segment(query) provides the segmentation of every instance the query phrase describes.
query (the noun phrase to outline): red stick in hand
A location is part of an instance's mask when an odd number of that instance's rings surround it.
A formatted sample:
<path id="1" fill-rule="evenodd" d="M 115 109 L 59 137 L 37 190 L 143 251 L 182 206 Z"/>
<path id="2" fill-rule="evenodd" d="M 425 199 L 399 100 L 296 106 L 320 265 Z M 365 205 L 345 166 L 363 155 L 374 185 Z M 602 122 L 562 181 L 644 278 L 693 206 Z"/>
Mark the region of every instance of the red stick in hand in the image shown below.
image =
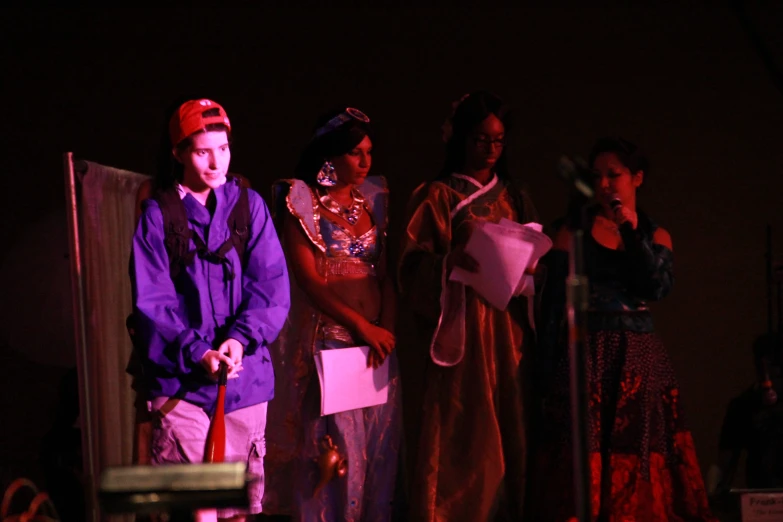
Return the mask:
<path id="1" fill-rule="evenodd" d="M 225 417 L 224 408 L 227 378 L 227 365 L 221 362 L 218 377 L 218 393 L 216 403 L 216 409 L 210 424 L 207 436 L 204 457 L 204 463 L 219 463 L 224 462 L 226 437 L 225 428 Z"/>

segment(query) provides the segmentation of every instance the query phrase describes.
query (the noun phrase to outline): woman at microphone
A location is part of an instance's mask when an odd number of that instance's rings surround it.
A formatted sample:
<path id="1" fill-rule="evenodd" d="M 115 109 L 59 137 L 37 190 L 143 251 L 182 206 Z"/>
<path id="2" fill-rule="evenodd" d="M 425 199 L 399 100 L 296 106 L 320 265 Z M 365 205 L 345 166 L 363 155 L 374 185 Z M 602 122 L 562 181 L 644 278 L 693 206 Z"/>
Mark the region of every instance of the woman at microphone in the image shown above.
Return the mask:
<path id="1" fill-rule="evenodd" d="M 654 329 L 648 303 L 668 296 L 674 281 L 671 235 L 637 207 L 637 193 L 649 172 L 647 160 L 633 143 L 617 138 L 602 138 L 595 143 L 589 156 L 597 204 L 588 210 L 584 246 L 585 269 L 590 282 L 587 345 L 588 416 L 587 441 L 591 479 L 590 499 L 593 520 L 647 520 L 651 521 L 714 520 L 710 510 L 691 435 L 684 425 L 679 390 L 668 354 Z M 559 339 L 541 343 L 559 347 L 546 389 L 537 462 L 533 474 L 535 520 L 560 521 L 574 517 L 571 435 L 569 362 L 565 347 L 565 288 L 571 232 L 563 226 L 555 234 L 553 250 L 549 257 L 549 324 L 542 325 L 541 332 L 559 332 Z"/>

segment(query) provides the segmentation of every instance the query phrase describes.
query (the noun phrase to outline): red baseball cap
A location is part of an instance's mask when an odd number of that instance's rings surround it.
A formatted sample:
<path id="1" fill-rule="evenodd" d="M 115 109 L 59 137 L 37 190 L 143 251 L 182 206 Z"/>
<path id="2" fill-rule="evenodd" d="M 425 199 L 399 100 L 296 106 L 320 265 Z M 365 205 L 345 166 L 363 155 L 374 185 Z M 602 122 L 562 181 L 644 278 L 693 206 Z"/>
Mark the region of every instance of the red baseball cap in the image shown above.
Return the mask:
<path id="1" fill-rule="evenodd" d="M 206 130 L 206 126 L 210 124 L 221 124 L 226 126 L 230 131 L 231 127 L 225 110 L 217 103 L 208 99 L 189 100 L 181 105 L 177 111 L 173 114 L 169 124 L 169 131 L 172 144 L 176 146 L 178 144 L 188 137 L 200 131 Z M 204 116 L 205 112 L 210 111 L 212 113 L 216 110 L 218 112 L 209 116 Z"/>

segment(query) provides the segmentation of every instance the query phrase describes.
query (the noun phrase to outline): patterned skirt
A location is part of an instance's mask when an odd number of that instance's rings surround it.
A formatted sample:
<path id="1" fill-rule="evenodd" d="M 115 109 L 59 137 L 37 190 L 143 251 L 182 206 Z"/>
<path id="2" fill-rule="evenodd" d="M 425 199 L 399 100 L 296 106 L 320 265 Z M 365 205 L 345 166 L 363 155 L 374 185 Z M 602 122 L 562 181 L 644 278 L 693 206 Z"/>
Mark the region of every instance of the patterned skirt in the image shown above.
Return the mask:
<path id="1" fill-rule="evenodd" d="M 385 404 L 320 416 L 320 391 L 317 377 L 311 380 L 301 411 L 304 433 L 304 438 L 297 470 L 299 480 L 294 486 L 298 514 L 291 519 L 303 522 L 390 522 L 396 511 L 397 475 L 398 459 L 401 440 L 401 420 L 399 374 L 396 352 L 389 354 L 389 383 L 388 400 Z M 347 463 L 347 474 L 342 477 L 335 476 L 319 490 L 318 486 L 321 476 L 317 460 L 322 451 L 322 439 L 328 434 Z M 331 327 L 322 327 L 323 338 L 317 340 L 315 349 L 322 350 L 358 346 L 347 330 L 336 325 Z"/>
<path id="2" fill-rule="evenodd" d="M 716 521 L 711 514 L 691 435 L 685 427 L 679 391 L 668 354 L 656 333 L 608 330 L 590 333 L 587 362 L 589 412 L 588 437 L 592 520 L 604 522 L 653 522 Z M 575 513 L 573 490 L 569 377 L 569 361 L 565 356 L 559 363 L 544 405 L 530 477 L 532 521 L 557 522 L 571 520 Z"/>

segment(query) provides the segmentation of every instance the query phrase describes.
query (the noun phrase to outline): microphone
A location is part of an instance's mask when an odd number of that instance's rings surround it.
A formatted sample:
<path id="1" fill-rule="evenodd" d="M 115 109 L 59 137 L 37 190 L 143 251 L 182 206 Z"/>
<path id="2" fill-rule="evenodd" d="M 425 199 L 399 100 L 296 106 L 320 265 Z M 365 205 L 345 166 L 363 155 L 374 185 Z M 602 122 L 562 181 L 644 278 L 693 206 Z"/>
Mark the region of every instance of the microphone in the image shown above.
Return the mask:
<path id="1" fill-rule="evenodd" d="M 609 204 L 612 211 L 616 214 L 623 205 L 620 198 L 618 194 L 614 193 L 609 196 Z M 618 227 L 622 235 L 628 234 L 633 232 L 632 224 L 628 221 L 626 221 L 621 224 Z"/>
<path id="2" fill-rule="evenodd" d="M 594 197 L 594 191 L 593 186 L 595 175 L 581 158 L 572 158 L 564 155 L 559 159 L 557 167 L 558 172 L 561 178 L 572 184 L 575 189 L 585 198 L 590 199 Z"/>

